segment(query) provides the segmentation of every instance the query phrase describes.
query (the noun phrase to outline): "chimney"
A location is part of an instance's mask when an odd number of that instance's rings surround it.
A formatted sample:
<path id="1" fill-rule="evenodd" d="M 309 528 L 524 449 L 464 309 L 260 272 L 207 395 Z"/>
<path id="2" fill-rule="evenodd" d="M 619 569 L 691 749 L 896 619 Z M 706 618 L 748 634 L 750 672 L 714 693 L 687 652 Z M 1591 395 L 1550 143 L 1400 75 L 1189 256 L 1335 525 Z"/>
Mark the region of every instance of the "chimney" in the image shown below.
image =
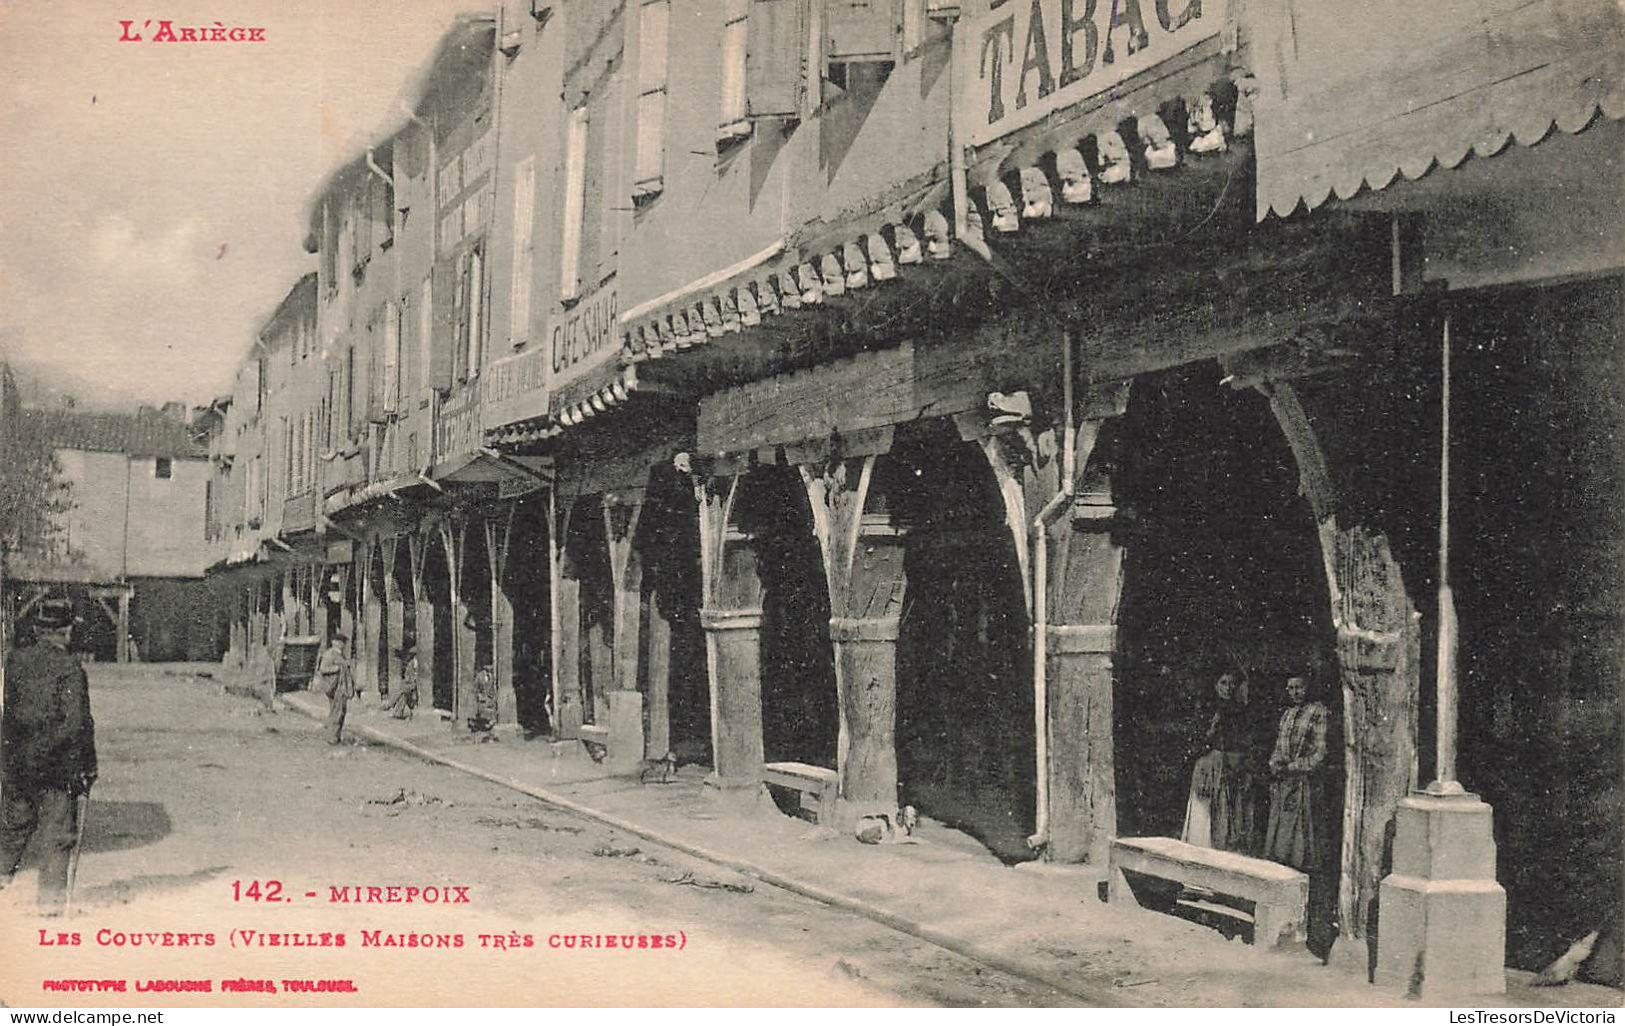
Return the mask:
<path id="1" fill-rule="evenodd" d="M 162 416 L 181 424 L 187 423 L 187 406 L 185 402 L 179 401 L 171 401 L 162 405 Z"/>

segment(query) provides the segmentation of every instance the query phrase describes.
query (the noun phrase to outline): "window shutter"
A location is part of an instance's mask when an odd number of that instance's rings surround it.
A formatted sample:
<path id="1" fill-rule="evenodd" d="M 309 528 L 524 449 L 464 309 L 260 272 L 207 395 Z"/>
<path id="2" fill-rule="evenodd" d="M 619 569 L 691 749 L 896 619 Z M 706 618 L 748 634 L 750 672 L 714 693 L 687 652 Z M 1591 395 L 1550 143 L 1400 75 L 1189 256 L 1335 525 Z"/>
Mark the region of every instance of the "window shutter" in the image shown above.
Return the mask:
<path id="1" fill-rule="evenodd" d="M 455 299 L 458 283 L 455 264 L 450 260 L 438 262 L 433 271 L 432 331 L 425 345 L 428 354 L 427 381 L 429 387 L 440 390 L 449 389 L 452 381 L 452 362 L 457 340 L 456 323 L 461 306 Z"/>
<path id="2" fill-rule="evenodd" d="M 588 111 L 585 105 L 570 112 L 567 129 L 564 200 L 560 260 L 560 299 L 573 299 L 579 296 L 582 229 L 585 198 L 585 165 L 588 123 Z"/>
<path id="3" fill-rule="evenodd" d="M 616 267 L 622 215 L 616 208 L 628 206 L 624 199 L 629 193 L 625 186 L 624 129 L 627 90 L 631 87 L 627 75 L 618 72 L 611 77 L 604 100 L 596 112 L 601 119 L 602 132 L 589 132 L 589 175 L 596 171 L 596 189 L 589 180 L 585 208 L 587 224 L 597 232 L 591 265 L 587 267 L 590 279 L 588 285 L 593 288 Z"/>
<path id="4" fill-rule="evenodd" d="M 400 313 L 392 302 L 384 308 L 384 351 L 382 408 L 385 413 L 392 413 L 397 409 L 399 392 L 401 343 L 400 334 Z"/>
<path id="5" fill-rule="evenodd" d="M 532 154 L 517 164 L 515 181 L 510 332 L 510 344 L 516 348 L 523 346 L 529 337 L 533 264 L 533 232 L 535 189 L 535 158 Z"/>
<path id="6" fill-rule="evenodd" d="M 896 58 L 898 19 L 897 0 L 825 0 L 825 33 L 828 60 L 833 63 L 891 61 Z"/>
<path id="7" fill-rule="evenodd" d="M 483 252 L 478 246 L 470 251 L 468 259 L 469 297 L 467 339 L 467 350 L 464 378 L 473 378 L 479 374 L 483 357 L 483 340 L 485 328 L 485 278 Z"/>
<path id="8" fill-rule="evenodd" d="M 636 157 L 635 175 L 632 193 L 635 199 L 651 196 L 662 190 L 667 91 L 668 29 L 670 5 L 669 0 L 645 0 L 640 9 Z"/>
<path id="9" fill-rule="evenodd" d="M 747 115 L 753 118 L 799 118 L 805 81 L 807 28 L 806 0 L 751 0 L 746 61 Z"/>
<path id="10" fill-rule="evenodd" d="M 435 386 L 436 380 L 433 361 L 434 312 L 437 308 L 435 277 L 432 273 L 422 281 L 418 310 L 417 337 L 419 358 L 418 363 L 421 384 L 425 391 Z"/>
<path id="11" fill-rule="evenodd" d="M 457 259 L 457 265 L 453 306 L 454 321 L 451 342 L 453 347 L 452 362 L 452 383 L 467 380 L 467 342 L 469 295 L 470 286 L 466 253 Z"/>
<path id="12" fill-rule="evenodd" d="M 727 0 L 722 30 L 721 97 L 719 112 L 719 139 L 730 138 L 740 134 L 748 125 L 746 103 L 746 70 L 749 29 L 750 0 Z"/>

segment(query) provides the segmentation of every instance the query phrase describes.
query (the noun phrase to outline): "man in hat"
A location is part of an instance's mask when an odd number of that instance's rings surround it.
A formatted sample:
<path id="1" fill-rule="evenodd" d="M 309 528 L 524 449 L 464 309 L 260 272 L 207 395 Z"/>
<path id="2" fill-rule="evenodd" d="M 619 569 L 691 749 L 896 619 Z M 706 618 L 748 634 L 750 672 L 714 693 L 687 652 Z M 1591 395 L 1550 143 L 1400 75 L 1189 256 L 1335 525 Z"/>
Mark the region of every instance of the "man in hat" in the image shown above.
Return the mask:
<path id="1" fill-rule="evenodd" d="M 39 888 L 39 906 L 49 914 L 60 914 L 66 902 L 72 854 L 79 841 L 78 799 L 87 795 L 98 774 L 87 678 L 81 664 L 67 650 L 74 620 L 72 603 L 64 598 L 42 601 L 35 616 L 33 644 L 14 650 L 6 661 L 3 729 L 3 779 L 0 783 L 0 886 L 10 885 L 30 839 L 38 830 L 44 849 Z"/>
<path id="2" fill-rule="evenodd" d="M 349 700 L 353 695 L 353 678 L 347 651 L 348 637 L 344 629 L 337 630 L 328 646 L 324 649 L 319 658 L 315 678 L 317 689 L 329 698 L 329 712 L 326 722 L 330 744 L 337 745 L 342 742 L 342 733 Z"/>

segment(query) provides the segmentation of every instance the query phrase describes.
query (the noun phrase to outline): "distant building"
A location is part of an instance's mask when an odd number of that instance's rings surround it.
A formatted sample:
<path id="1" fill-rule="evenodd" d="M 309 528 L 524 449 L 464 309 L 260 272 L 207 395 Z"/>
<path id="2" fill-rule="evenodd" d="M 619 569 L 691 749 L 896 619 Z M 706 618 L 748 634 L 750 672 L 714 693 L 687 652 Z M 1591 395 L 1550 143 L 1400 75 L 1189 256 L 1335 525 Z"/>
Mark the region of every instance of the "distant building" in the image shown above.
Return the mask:
<path id="1" fill-rule="evenodd" d="M 22 606 L 49 592 L 68 593 L 79 607 L 74 646 L 101 659 L 128 660 L 131 639 L 142 658 L 154 661 L 219 658 L 202 579 L 206 563 L 204 540 L 210 473 L 206 449 L 193 438 L 184 403 L 168 403 L 162 408 L 144 407 L 134 414 L 81 412 L 73 409 L 22 409 L 22 424 L 54 448 L 71 505 L 45 551 L 22 555 L 7 572 Z"/>

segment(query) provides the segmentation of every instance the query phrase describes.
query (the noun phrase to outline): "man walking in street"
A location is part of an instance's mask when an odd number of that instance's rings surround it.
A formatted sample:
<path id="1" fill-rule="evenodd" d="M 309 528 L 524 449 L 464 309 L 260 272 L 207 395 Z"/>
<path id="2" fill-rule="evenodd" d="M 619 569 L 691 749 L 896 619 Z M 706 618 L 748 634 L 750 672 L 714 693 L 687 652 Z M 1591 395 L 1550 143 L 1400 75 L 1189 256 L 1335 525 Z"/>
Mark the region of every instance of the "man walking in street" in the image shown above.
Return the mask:
<path id="1" fill-rule="evenodd" d="M 64 598 L 42 601 L 34 618 L 35 642 L 12 652 L 7 660 L 0 745 L 3 749 L 3 777 L 0 781 L 0 887 L 10 885 L 31 837 L 38 831 L 44 848 L 37 901 L 45 914 L 61 914 L 68 898 L 70 868 L 79 839 L 79 805 L 98 776 L 87 676 L 78 660 L 67 652 L 73 623 L 73 604 Z"/>
<path id="2" fill-rule="evenodd" d="M 343 738 L 343 727 L 349 701 L 353 694 L 353 680 L 347 650 L 348 636 L 342 629 L 337 631 L 329 644 L 320 655 L 316 672 L 316 687 L 329 698 L 329 711 L 326 723 L 330 744 L 339 745 Z"/>

